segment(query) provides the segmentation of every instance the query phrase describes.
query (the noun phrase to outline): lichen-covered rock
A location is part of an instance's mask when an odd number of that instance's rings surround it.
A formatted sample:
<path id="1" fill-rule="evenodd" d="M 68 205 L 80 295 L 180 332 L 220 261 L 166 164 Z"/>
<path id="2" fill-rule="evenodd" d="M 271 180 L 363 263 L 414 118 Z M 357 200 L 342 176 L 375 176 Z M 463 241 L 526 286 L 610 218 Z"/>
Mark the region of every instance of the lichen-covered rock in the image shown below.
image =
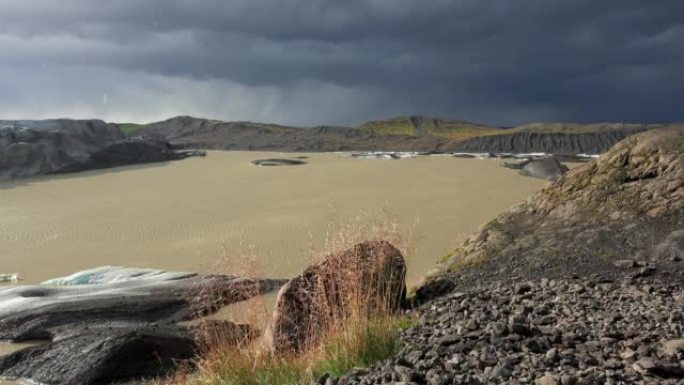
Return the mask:
<path id="1" fill-rule="evenodd" d="M 619 269 L 611 261 L 622 259 L 670 264 L 660 271 L 673 272 L 682 267 L 677 262 L 681 257 L 681 240 L 678 235 L 684 227 L 684 129 L 676 127 L 653 130 L 627 138 L 593 161 L 570 170 L 557 181 L 483 226 L 480 231 L 467 239 L 443 269 L 459 272 L 459 281 L 463 284 L 489 276 L 501 277 L 506 276 L 531 275 L 559 276 L 570 271 L 578 274 Z M 477 271 L 470 273 L 463 266 L 478 264 Z"/>
<path id="2" fill-rule="evenodd" d="M 320 336 L 332 325 L 349 316 L 349 312 L 353 310 L 368 312 L 379 309 L 392 311 L 398 309 L 404 301 L 406 293 L 405 281 L 406 267 L 402 253 L 387 241 L 369 241 L 354 246 L 340 253 L 330 255 L 307 268 L 303 273 L 289 281 L 279 292 L 272 326 L 266 342 L 277 353 L 298 353 L 315 344 Z"/>
<path id="3" fill-rule="evenodd" d="M 680 128 L 672 128 L 651 131 L 633 136 L 619 143 L 593 162 L 576 168 L 569 172 L 557 183 L 530 197 L 526 202 L 526 211 L 569 219 L 586 216 L 592 212 L 596 218 L 601 215 L 617 213 L 621 216 L 633 218 L 645 214 L 654 218 L 684 207 L 684 130 Z"/>

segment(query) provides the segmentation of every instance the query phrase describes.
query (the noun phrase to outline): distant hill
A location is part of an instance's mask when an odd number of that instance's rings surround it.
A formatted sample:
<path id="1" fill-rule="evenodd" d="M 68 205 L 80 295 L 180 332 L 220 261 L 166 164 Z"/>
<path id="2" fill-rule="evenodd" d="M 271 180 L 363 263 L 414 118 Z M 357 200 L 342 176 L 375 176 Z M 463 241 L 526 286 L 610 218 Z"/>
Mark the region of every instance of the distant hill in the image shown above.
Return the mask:
<path id="1" fill-rule="evenodd" d="M 404 116 L 367 122 L 355 127 L 320 126 L 314 127 L 297 127 L 249 122 L 227 122 L 183 116 L 139 127 L 136 133 L 146 138 L 169 141 L 178 147 L 235 150 L 314 151 L 412 151 L 435 152 L 504 152 L 521 153 L 538 152 L 572 154 L 582 153 L 599 154 L 626 137 L 649 129 L 674 125 L 651 125 L 612 123 L 590 124 L 560 123 L 536 123 L 505 129 L 466 121 L 424 116 Z"/>
<path id="2" fill-rule="evenodd" d="M 673 124 L 643 124 L 621 123 L 592 123 L 588 124 L 570 123 L 531 123 L 510 128 L 509 132 L 526 132 L 549 133 L 564 133 L 569 134 L 592 133 L 598 133 L 614 131 L 640 132 L 650 129 L 671 126 Z"/>
<path id="3" fill-rule="evenodd" d="M 324 126 L 308 127 L 297 127 L 255 122 L 228 122 L 184 116 L 180 116 L 163 121 L 144 125 L 132 123 L 108 123 L 98 120 L 73 120 L 69 119 L 0 121 L 0 180 L 108 167 L 181 158 L 189 154 L 175 150 L 186 149 L 250 150 L 293 152 L 359 151 L 469 152 L 474 153 L 526 153 L 539 152 L 559 154 L 600 154 L 628 136 L 655 128 L 667 127 L 684 130 L 684 124 L 651 125 L 612 123 L 590 124 L 556 123 L 536 123 L 505 129 L 465 121 L 425 116 L 405 116 L 367 122 L 355 127 Z"/>
<path id="4" fill-rule="evenodd" d="M 367 130 L 379 135 L 397 135 L 420 136 L 429 136 L 451 140 L 460 140 L 472 137 L 496 134 L 500 133 L 501 129 L 491 127 L 471 122 L 432 117 L 418 116 L 403 116 L 385 120 L 369 121 L 357 127 L 361 130 Z"/>

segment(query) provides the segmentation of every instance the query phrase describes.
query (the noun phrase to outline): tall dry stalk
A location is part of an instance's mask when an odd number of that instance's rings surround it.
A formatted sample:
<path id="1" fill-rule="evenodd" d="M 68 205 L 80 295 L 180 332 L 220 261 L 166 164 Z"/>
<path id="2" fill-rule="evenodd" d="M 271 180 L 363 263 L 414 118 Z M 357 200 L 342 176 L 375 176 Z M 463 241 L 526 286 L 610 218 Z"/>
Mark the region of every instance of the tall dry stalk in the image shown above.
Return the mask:
<path id="1" fill-rule="evenodd" d="M 405 263 L 401 252 L 393 244 L 410 251 L 411 240 L 399 231 L 399 227 L 384 211 L 374 215 L 362 214 L 354 220 L 344 224 L 334 236 L 327 236 L 324 251 L 312 255 L 313 264 L 300 275 L 292 280 L 280 294 L 280 304 L 274 322 L 272 347 L 279 353 L 290 351 L 298 354 L 315 348 L 319 340 L 330 330 L 338 329 L 352 318 L 358 320 L 382 314 L 391 314 L 396 311 L 405 295 Z"/>
<path id="2" fill-rule="evenodd" d="M 202 311 L 197 316 L 199 357 L 210 357 L 240 347 L 248 346 L 260 331 L 256 329 L 265 325 L 269 316 L 261 294 L 263 290 L 258 281 L 248 277 L 258 277 L 259 268 L 258 259 L 252 246 L 240 258 L 241 263 L 238 267 L 228 261 L 227 252 L 224 248 L 224 257 L 217 261 L 212 269 L 216 275 L 243 277 L 244 283 L 236 286 L 231 286 L 234 292 L 226 293 L 219 281 L 214 284 L 202 284 L 200 294 L 192 300 L 200 302 Z M 218 320 L 207 316 L 219 313 L 228 301 L 234 307 L 239 307 L 242 313 L 240 321 L 235 323 L 222 319 Z"/>
<path id="3" fill-rule="evenodd" d="M 322 247 L 317 247 L 311 244 L 309 248 L 309 252 L 312 263 L 316 263 L 329 255 L 341 252 L 355 245 L 368 241 L 387 241 L 399 250 L 405 256 L 415 254 L 415 239 L 418 220 L 416 219 L 412 225 L 407 228 L 402 228 L 389 212 L 385 209 L 370 211 L 362 211 L 355 217 L 341 223 L 333 229 L 327 232 Z"/>
<path id="4" fill-rule="evenodd" d="M 200 322 L 200 353 L 193 366 L 193 375 L 185 368 L 173 377 L 157 384 L 188 385 L 214 385 L 309 384 L 323 373 L 338 375 L 357 365 L 368 365 L 395 352 L 397 345 L 396 333 L 398 301 L 396 282 L 400 281 L 403 286 L 405 270 L 393 270 L 398 264 L 388 262 L 388 258 L 396 258 L 393 245 L 405 255 L 412 251 L 412 229 L 407 237 L 384 211 L 373 215 L 363 214 L 342 225 L 335 235 L 326 237 L 324 249 L 311 254 L 313 263 L 323 265 L 311 285 L 298 294 L 309 298 L 313 306 L 309 315 L 314 322 L 310 322 L 303 338 L 307 343 L 301 351 L 276 354 L 263 344 L 249 344 L 250 332 L 239 334 L 234 330 L 217 329 L 215 321 L 204 318 Z M 246 309 L 250 325 L 264 325 L 269 315 L 261 299 L 253 299 Z M 241 260 L 249 262 L 242 270 L 249 276 L 257 276 L 258 270 L 257 257 L 253 253 Z M 380 248 L 369 250 L 361 246 L 365 241 Z M 225 271 L 226 265 L 216 267 L 214 271 Z"/>

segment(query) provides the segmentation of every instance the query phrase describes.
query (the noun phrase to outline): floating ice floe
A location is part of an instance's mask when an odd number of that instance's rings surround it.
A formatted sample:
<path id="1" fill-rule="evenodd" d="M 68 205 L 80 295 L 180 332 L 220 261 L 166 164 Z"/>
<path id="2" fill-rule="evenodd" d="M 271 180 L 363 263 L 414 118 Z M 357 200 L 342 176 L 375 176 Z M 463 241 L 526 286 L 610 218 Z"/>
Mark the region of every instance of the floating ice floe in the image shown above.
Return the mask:
<path id="1" fill-rule="evenodd" d="M 600 155 L 586 154 L 569 154 L 565 155 L 540 152 L 524 153 L 475 153 L 456 152 L 452 153 L 440 154 L 441 155 L 448 155 L 456 157 L 487 159 L 539 159 L 551 157 L 583 160 L 587 160 L 596 158 Z"/>
<path id="2" fill-rule="evenodd" d="M 396 159 L 411 158 L 416 157 L 421 154 L 417 152 L 403 152 L 381 151 L 370 151 L 366 152 L 355 152 L 348 155 L 355 158 L 374 159 Z"/>
<path id="3" fill-rule="evenodd" d="M 573 154 L 563 155 L 540 152 L 522 153 L 494 153 L 490 152 L 486 153 L 456 152 L 406 152 L 384 151 L 360 151 L 358 152 L 336 152 L 336 154 L 343 156 L 349 156 L 354 158 L 371 159 L 396 159 L 411 158 L 421 156 L 445 156 L 461 158 L 494 159 L 508 158 L 517 159 L 536 159 L 550 157 L 564 157 L 570 159 L 574 158 L 580 160 L 596 159 L 599 155 L 589 154 Z"/>
<path id="4" fill-rule="evenodd" d="M 0 274 L 0 282 L 18 282 L 18 273 L 14 273 L 12 274 Z"/>

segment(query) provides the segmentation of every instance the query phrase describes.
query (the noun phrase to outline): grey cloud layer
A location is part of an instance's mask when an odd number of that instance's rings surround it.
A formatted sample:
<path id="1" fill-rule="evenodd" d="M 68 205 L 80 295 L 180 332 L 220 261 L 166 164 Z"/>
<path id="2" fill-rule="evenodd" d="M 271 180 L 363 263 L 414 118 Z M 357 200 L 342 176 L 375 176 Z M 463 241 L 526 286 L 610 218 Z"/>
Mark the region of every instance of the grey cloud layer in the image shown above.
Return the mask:
<path id="1" fill-rule="evenodd" d="M 435 114 L 505 125 L 537 120 L 609 121 L 684 121 L 679 103 L 684 95 L 684 2 L 678 0 L 641 1 L 625 0 L 425 0 L 348 0 L 343 2 L 302 0 L 120 0 L 116 2 L 25 0 L 0 2 L 0 114 L 4 117 L 97 116 L 113 120 L 154 120 L 181 113 L 226 119 L 266 120 L 294 124 L 351 124 L 370 118 L 413 113 Z"/>

